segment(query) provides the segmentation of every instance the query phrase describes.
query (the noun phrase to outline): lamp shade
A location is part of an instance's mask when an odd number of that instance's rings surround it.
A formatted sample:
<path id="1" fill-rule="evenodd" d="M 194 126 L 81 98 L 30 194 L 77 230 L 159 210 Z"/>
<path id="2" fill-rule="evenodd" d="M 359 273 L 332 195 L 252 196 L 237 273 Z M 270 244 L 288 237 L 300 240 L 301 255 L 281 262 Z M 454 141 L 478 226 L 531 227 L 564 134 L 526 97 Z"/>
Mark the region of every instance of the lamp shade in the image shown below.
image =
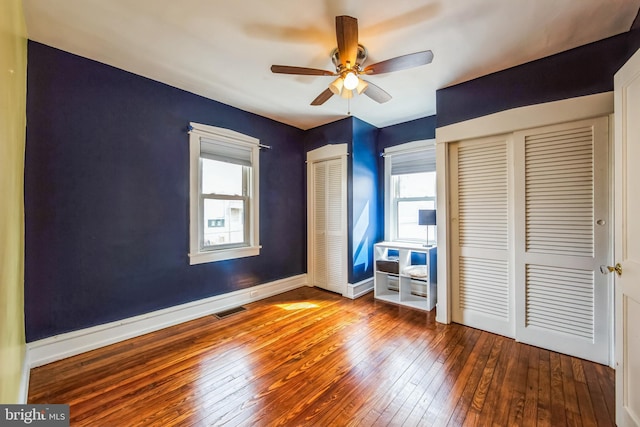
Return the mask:
<path id="1" fill-rule="evenodd" d="M 353 92 L 352 90 L 348 90 L 345 86 L 343 90 L 342 89 L 341 97 L 347 99 L 349 99 L 353 97 Z"/>
<path id="2" fill-rule="evenodd" d="M 329 86 L 329 88 L 333 94 L 338 95 L 340 95 L 342 91 L 344 84 L 342 77 L 339 77 L 333 81 Z"/>
<path id="3" fill-rule="evenodd" d="M 357 79 L 359 80 L 356 90 L 358 94 L 362 94 L 368 87 L 368 83 L 365 81 L 361 79 Z"/>
<path id="4" fill-rule="evenodd" d="M 418 213 L 418 225 L 436 225 L 436 210 L 419 210 Z"/>

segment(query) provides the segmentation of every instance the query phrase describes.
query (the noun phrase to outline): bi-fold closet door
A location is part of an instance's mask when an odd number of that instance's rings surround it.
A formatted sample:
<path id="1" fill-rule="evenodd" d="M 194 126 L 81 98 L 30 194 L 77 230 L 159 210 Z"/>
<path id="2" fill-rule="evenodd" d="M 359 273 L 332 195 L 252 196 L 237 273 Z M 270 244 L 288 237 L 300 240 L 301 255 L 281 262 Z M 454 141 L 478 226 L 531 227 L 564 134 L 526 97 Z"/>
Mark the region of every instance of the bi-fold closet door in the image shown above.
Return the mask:
<path id="1" fill-rule="evenodd" d="M 450 145 L 451 201 L 451 229 L 452 321 L 461 323 L 511 337 L 523 342 L 604 363 L 609 361 L 610 303 L 606 277 L 599 270 L 600 265 L 606 265 L 609 254 L 609 235 L 608 118 L 604 117 L 521 131 L 500 136 L 459 142 Z"/>

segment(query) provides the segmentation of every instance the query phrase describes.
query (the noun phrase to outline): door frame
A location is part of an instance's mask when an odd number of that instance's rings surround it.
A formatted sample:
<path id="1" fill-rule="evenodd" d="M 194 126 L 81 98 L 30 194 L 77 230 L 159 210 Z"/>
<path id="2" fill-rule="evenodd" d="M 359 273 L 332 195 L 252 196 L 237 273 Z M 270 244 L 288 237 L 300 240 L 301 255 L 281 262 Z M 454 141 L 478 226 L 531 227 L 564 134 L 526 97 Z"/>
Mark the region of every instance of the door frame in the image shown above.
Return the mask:
<path id="1" fill-rule="evenodd" d="M 348 145 L 346 142 L 341 144 L 328 144 L 324 146 L 308 152 L 306 157 L 307 169 L 307 273 L 309 277 L 307 284 L 313 287 L 316 269 L 315 262 L 315 219 L 313 214 L 315 211 L 314 189 L 313 168 L 314 163 L 336 159 L 341 159 L 342 175 L 342 204 L 343 208 L 342 217 L 342 236 L 341 245 L 344 257 L 343 270 L 341 274 L 344 284 L 342 288 L 342 295 L 347 297 L 348 283 L 348 264 L 347 260 L 348 248 L 347 207 L 347 167 Z"/>

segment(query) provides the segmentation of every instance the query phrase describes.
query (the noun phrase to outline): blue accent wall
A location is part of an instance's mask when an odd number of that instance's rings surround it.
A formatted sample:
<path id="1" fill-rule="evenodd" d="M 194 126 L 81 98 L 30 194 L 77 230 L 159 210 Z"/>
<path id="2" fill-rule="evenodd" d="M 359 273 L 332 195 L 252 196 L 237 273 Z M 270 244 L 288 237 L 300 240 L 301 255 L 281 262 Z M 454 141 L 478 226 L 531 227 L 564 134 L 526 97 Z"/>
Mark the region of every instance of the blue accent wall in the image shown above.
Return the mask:
<path id="1" fill-rule="evenodd" d="M 377 144 L 378 128 L 354 117 L 353 122 L 353 146 L 350 160 L 352 172 L 351 179 L 351 189 L 352 201 L 348 216 L 349 232 L 349 249 L 350 257 L 349 282 L 353 284 L 372 277 L 373 273 L 373 244 L 381 240 L 383 236 L 380 232 L 380 222 L 378 195 L 378 160 L 376 144 Z"/>
<path id="2" fill-rule="evenodd" d="M 28 46 L 27 136 L 25 166 L 25 309 L 27 342 L 300 274 L 306 273 L 306 218 L 303 131 L 115 68 L 30 41 Z M 187 126 L 190 121 L 231 129 L 257 138 L 274 148 L 260 153 L 260 241 L 263 247 L 259 256 L 192 266 L 188 265 L 189 185 L 189 150 Z"/>
<path id="3" fill-rule="evenodd" d="M 613 77 L 615 73 L 637 49 L 640 41 L 639 30 L 629 32 L 495 73 L 453 86 L 438 90 L 436 94 L 437 116 L 437 126 L 440 127 L 505 110 L 530 105 L 605 92 L 613 90 Z"/>

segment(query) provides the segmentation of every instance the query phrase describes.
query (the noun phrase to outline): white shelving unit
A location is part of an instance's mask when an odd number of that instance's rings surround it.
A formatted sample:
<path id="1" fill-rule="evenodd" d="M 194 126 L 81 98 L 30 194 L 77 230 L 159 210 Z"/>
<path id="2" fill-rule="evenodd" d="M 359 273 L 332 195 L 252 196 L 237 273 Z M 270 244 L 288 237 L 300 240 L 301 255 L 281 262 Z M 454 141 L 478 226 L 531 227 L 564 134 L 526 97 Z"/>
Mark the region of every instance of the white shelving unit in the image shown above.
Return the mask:
<path id="1" fill-rule="evenodd" d="M 437 274 L 436 265 L 437 250 L 436 246 L 426 247 L 421 245 L 396 242 L 381 242 L 374 245 L 374 295 L 376 299 L 428 311 L 432 310 L 435 306 L 436 302 Z M 409 274 L 409 270 L 419 268 L 416 266 L 424 266 L 422 273 L 426 272 L 426 277 L 418 277 L 414 274 Z"/>

